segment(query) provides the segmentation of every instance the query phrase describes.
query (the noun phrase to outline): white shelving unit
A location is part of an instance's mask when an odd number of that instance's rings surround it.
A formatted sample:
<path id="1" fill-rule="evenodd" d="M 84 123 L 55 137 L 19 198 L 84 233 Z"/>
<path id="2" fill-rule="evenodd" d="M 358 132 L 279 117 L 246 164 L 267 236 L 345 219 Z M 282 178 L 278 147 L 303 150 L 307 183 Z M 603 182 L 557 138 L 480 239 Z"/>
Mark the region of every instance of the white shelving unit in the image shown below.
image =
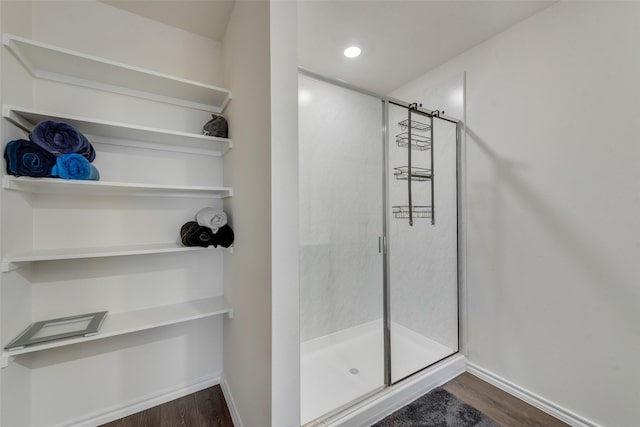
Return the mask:
<path id="1" fill-rule="evenodd" d="M 207 136 L 203 135 L 115 122 L 66 114 L 60 114 L 23 107 L 4 105 L 2 111 L 5 118 L 27 132 L 31 132 L 38 123 L 45 120 L 50 120 L 67 123 L 79 130 L 92 142 L 137 148 L 161 150 L 213 156 L 222 156 L 233 146 L 232 139 Z"/>
<path id="2" fill-rule="evenodd" d="M 34 77 L 112 92 L 217 113 L 223 112 L 231 97 L 231 93 L 226 89 L 164 74 L 55 46 L 9 34 L 3 34 L 3 42 Z"/>
<path id="3" fill-rule="evenodd" d="M 177 242 L 170 242 L 166 243 L 161 243 L 100 247 L 70 248 L 35 250 L 29 252 L 10 255 L 3 258 L 1 264 L 1 271 L 6 272 L 11 271 L 26 263 L 45 261 L 50 261 L 93 258 L 155 254 L 208 250 L 214 250 L 213 245 L 206 248 L 200 247 L 186 247 Z"/>
<path id="4" fill-rule="evenodd" d="M 109 182 L 103 181 L 66 180 L 58 178 L 38 178 L 9 176 L 4 175 L 2 185 L 6 189 L 38 194 L 77 195 L 108 196 L 129 196 L 138 197 L 142 196 L 165 197 L 218 198 L 232 197 L 232 189 L 227 187 L 184 186 L 170 185 L 160 185 L 137 183 Z"/>
<path id="5" fill-rule="evenodd" d="M 4 33 L 3 43 L 34 78 L 49 80 L 216 113 L 222 112 L 232 97 L 228 90 L 108 60 Z M 121 123 L 69 114 L 3 104 L 2 115 L 7 120 L 29 134 L 39 121 L 50 120 L 68 123 L 84 134 L 92 143 L 111 145 L 109 159 L 113 159 L 113 150 L 124 156 L 128 149 L 159 150 L 175 153 L 164 157 L 222 157 L 232 148 L 233 142 L 227 138 L 218 138 L 168 129 L 155 128 L 128 123 Z M 4 175 L 1 186 L 5 191 L 65 197 L 83 196 L 116 197 L 155 197 L 163 200 L 144 202 L 149 206 L 182 206 L 183 202 L 176 203 L 176 198 L 203 199 L 214 200 L 231 197 L 233 192 L 231 187 L 187 185 L 174 185 L 134 182 L 82 181 L 47 178 L 16 177 Z M 2 368 L 14 356 L 150 329 L 227 313 L 231 316 L 232 310 L 225 297 L 214 292 L 212 297 L 131 311 L 109 314 L 97 335 L 50 342 L 2 353 Z M 4 248 L 4 256 L 0 261 L 0 271 L 7 273 L 25 264 L 50 261 L 77 260 L 80 268 L 84 259 L 189 252 L 216 251 L 216 248 L 186 247 L 179 242 L 155 243 L 101 247 L 98 242 L 87 241 L 87 247 L 71 248 L 11 250 L 11 244 Z M 147 174 L 152 182 L 163 170 L 147 163 Z M 218 158 L 199 162 L 200 167 L 206 164 L 223 165 Z M 186 287 L 190 284 L 186 280 L 178 285 Z M 196 203 L 192 200 L 183 200 L 191 206 Z M 75 199 L 76 205 L 84 203 L 82 199 Z M 50 203 L 50 199 L 44 198 L 43 204 Z M 125 206 L 122 215 L 127 215 Z"/>
<path id="6" fill-rule="evenodd" d="M 116 336 L 184 322 L 227 313 L 232 318 L 232 308 L 224 297 L 215 297 L 155 307 L 139 310 L 118 313 L 108 314 L 98 334 L 86 337 L 71 338 L 34 345 L 11 351 L 2 351 L 3 366 L 6 366 L 9 357 L 41 351 Z"/>

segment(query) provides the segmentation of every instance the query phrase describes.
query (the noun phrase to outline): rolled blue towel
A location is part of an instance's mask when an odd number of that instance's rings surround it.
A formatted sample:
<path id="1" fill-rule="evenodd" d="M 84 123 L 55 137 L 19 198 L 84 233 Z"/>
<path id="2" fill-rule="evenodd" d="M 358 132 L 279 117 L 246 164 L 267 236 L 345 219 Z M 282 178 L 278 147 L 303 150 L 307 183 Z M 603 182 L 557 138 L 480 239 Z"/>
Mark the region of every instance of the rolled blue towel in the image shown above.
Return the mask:
<path id="1" fill-rule="evenodd" d="M 8 174 L 17 176 L 46 177 L 51 176 L 51 171 L 56 163 L 56 157 L 31 141 L 22 139 L 11 141 L 5 147 L 4 157 L 6 161 L 6 170 Z"/>
<path id="2" fill-rule="evenodd" d="M 95 158 L 95 150 L 84 135 L 72 126 L 66 123 L 47 120 L 41 122 L 36 125 L 30 135 L 30 139 L 38 145 L 56 156 L 60 156 L 66 154 L 76 153 L 82 155 L 91 163 Z"/>
<path id="3" fill-rule="evenodd" d="M 87 159 L 81 155 L 76 153 L 71 153 L 60 156 L 56 158 L 56 162 L 51 171 L 51 175 L 65 179 L 88 180 L 99 180 L 99 172 L 95 166 L 91 165 Z"/>

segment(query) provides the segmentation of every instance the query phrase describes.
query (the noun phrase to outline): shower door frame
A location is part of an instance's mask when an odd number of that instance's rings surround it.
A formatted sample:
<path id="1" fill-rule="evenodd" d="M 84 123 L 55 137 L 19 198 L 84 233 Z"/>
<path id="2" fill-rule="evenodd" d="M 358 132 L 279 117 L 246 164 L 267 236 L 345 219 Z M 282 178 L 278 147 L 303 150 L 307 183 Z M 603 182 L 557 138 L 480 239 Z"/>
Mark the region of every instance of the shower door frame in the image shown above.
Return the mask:
<path id="1" fill-rule="evenodd" d="M 439 110 L 430 110 L 423 108 L 421 103 L 418 107 L 413 104 L 393 98 L 380 95 L 373 95 L 380 97 L 384 103 L 383 114 L 384 167 L 383 176 L 383 197 L 385 197 L 385 206 L 383 214 L 384 225 L 383 268 L 384 275 L 383 284 L 384 288 L 383 292 L 384 354 L 384 372 L 385 386 L 390 387 L 426 370 L 432 366 L 461 352 L 462 338 L 462 331 L 461 324 L 462 316 L 461 287 L 463 282 L 462 251 L 463 245 L 461 231 L 462 216 L 461 211 L 462 201 L 461 158 L 463 153 L 462 146 L 462 134 L 463 122 L 452 117 L 441 114 Z M 431 363 L 412 373 L 395 381 L 392 380 L 391 364 L 392 360 L 391 347 L 391 283 L 388 254 L 390 250 L 390 245 L 388 237 L 389 223 L 387 196 L 389 192 L 389 149 L 390 145 L 389 120 L 389 104 L 404 108 L 418 114 L 428 117 L 432 120 L 431 128 L 433 132 L 433 120 L 440 119 L 456 125 L 456 215 L 456 264 L 457 268 L 456 283 L 457 321 L 457 350 L 451 354 Z M 431 161 L 432 173 L 431 178 L 432 190 L 432 224 L 435 225 L 435 210 L 433 194 L 434 188 L 433 184 L 435 175 L 433 161 L 433 144 L 436 143 L 431 136 Z M 358 91 L 363 91 L 342 82 L 337 82 L 341 86 Z M 411 141 L 408 141 L 408 150 L 411 150 Z M 333 82 L 330 78 L 327 82 Z"/>
<path id="2" fill-rule="evenodd" d="M 438 110 L 431 110 L 423 108 L 421 103 L 418 108 L 407 102 L 358 87 L 339 80 L 324 76 L 299 66 L 298 71 L 304 75 L 334 85 L 377 98 L 383 103 L 382 126 L 383 172 L 382 176 L 383 182 L 382 189 L 383 205 L 382 220 L 383 226 L 380 238 L 379 245 L 383 260 L 383 303 L 384 387 L 387 388 L 418 374 L 441 362 L 462 352 L 464 344 L 462 323 L 464 306 L 461 297 L 461 290 L 465 281 L 466 261 L 464 255 L 465 241 L 463 207 L 463 195 L 464 191 L 463 180 L 463 157 L 465 153 L 463 142 L 464 121 L 448 116 Z M 409 109 L 413 108 L 418 113 L 432 118 L 446 121 L 456 125 L 456 210 L 457 214 L 456 223 L 456 256 L 457 272 L 456 289 L 457 311 L 457 351 L 416 371 L 408 376 L 393 382 L 391 376 L 391 285 L 389 263 L 389 256 L 390 246 L 388 236 L 389 225 L 388 204 L 389 184 L 388 180 L 389 174 L 389 108 L 390 104 Z"/>

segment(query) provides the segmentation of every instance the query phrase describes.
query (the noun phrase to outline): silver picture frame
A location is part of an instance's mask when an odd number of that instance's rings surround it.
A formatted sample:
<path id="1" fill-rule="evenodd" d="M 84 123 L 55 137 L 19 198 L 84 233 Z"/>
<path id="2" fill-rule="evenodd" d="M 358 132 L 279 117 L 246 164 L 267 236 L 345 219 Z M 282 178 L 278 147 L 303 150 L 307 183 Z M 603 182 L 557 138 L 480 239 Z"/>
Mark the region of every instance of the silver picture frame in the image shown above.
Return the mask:
<path id="1" fill-rule="evenodd" d="M 5 346 L 5 350 L 10 351 L 18 350 L 28 346 L 39 344 L 46 342 L 80 336 L 89 336 L 97 334 L 101 326 L 104 321 L 108 311 L 103 311 L 58 318 L 35 322 L 33 323 L 12 341 Z"/>

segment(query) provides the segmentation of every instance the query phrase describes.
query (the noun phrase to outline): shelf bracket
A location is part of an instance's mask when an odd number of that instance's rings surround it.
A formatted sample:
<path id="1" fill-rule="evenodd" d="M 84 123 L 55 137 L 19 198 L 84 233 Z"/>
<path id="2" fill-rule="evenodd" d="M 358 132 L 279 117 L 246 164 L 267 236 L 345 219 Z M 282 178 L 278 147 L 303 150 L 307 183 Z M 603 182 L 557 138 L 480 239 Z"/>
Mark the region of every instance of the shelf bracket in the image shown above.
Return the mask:
<path id="1" fill-rule="evenodd" d="M 233 310 L 231 310 L 226 314 L 228 314 L 228 318 L 231 319 L 233 319 Z"/>
<path id="2" fill-rule="evenodd" d="M 18 263 L 6 261 L 1 261 L 0 264 L 0 270 L 4 273 L 12 271 L 18 269 L 21 265 Z"/>
<path id="3" fill-rule="evenodd" d="M 16 356 L 11 356 L 4 353 L 3 353 L 1 357 L 0 364 L 0 368 L 4 369 L 4 368 L 8 367 L 10 361 L 11 362 L 14 358 Z"/>
<path id="4" fill-rule="evenodd" d="M 10 107 L 5 105 L 3 108 L 3 116 L 8 120 L 21 129 L 28 135 L 33 129 L 34 125 L 24 118 L 14 112 Z"/>

